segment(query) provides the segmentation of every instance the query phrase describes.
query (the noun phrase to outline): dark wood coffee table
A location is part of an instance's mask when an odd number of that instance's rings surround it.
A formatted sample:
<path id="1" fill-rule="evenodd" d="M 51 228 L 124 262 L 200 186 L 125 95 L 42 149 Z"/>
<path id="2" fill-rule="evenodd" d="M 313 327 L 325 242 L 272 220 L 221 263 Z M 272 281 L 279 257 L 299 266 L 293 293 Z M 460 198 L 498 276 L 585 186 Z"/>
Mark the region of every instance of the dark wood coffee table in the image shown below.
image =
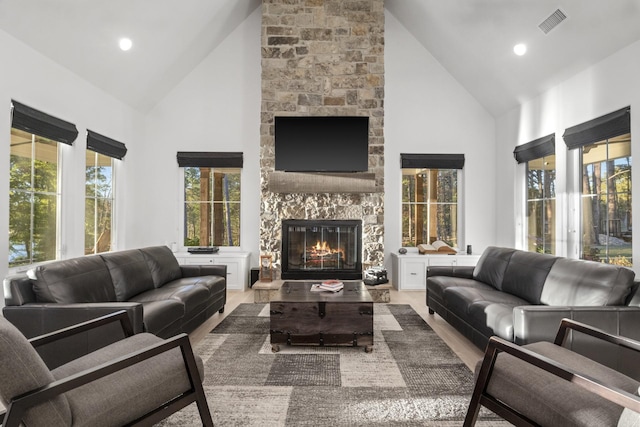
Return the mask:
<path id="1" fill-rule="evenodd" d="M 311 285 L 320 281 L 309 281 L 301 282 L 285 281 L 279 292 L 270 302 L 270 334 L 272 351 L 279 352 L 281 344 L 298 345 L 310 345 L 363 346 L 366 352 L 373 351 L 373 300 L 362 281 L 344 281 L 344 289 L 335 293 L 310 291 Z"/>

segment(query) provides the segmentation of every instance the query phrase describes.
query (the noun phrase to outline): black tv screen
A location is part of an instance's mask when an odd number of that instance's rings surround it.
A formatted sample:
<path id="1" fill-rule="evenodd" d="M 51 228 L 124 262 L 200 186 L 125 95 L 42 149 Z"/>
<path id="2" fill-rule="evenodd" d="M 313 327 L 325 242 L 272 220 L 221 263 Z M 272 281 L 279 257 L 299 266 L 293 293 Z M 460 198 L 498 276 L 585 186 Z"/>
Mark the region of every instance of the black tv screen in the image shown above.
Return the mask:
<path id="1" fill-rule="evenodd" d="M 368 148 L 369 118 L 357 116 L 341 116 L 335 117 L 313 116 L 311 117 L 275 117 L 275 170 L 295 172 L 363 172 L 368 170 Z"/>

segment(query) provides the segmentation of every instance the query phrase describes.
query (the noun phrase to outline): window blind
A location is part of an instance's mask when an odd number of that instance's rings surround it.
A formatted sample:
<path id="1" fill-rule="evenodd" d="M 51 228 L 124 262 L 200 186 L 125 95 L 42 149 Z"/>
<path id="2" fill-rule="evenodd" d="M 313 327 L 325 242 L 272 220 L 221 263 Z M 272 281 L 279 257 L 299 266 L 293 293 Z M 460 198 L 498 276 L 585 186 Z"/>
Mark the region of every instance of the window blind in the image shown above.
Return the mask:
<path id="1" fill-rule="evenodd" d="M 75 124 L 65 121 L 20 103 L 16 101 L 12 100 L 12 127 L 18 129 L 46 138 L 70 145 L 72 145 L 78 135 L 78 131 Z"/>
<path id="2" fill-rule="evenodd" d="M 243 152 L 177 152 L 177 159 L 179 167 L 201 167 L 234 168 L 242 168 L 243 164 Z"/>
<path id="3" fill-rule="evenodd" d="M 401 168 L 417 168 L 440 169 L 462 169 L 464 165 L 465 159 L 464 154 L 415 154 L 401 153 Z"/>
<path id="4" fill-rule="evenodd" d="M 568 149 L 574 149 L 628 133 L 630 132 L 630 106 L 589 121 L 566 129 L 563 135 L 563 138 Z"/>
<path id="5" fill-rule="evenodd" d="M 87 129 L 87 149 L 91 150 L 110 157 L 118 159 L 123 159 L 127 151 L 125 144 Z"/>
<path id="6" fill-rule="evenodd" d="M 513 152 L 515 160 L 519 163 L 523 163 L 532 160 L 555 154 L 555 133 L 537 139 L 516 147 Z"/>

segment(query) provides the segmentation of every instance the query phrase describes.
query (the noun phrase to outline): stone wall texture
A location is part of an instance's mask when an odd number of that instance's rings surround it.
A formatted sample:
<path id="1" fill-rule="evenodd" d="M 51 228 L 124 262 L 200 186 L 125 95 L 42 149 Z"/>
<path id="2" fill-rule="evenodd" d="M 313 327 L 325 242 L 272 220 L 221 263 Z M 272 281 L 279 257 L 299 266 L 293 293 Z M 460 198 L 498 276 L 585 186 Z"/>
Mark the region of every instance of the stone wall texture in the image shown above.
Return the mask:
<path id="1" fill-rule="evenodd" d="M 282 219 L 360 219 L 363 223 L 363 266 L 383 265 L 384 257 L 383 239 L 384 231 L 384 132 L 384 17 L 383 0 L 262 0 L 262 84 L 260 157 L 261 179 L 260 245 L 261 254 L 272 254 L 276 268 L 280 266 L 281 225 Z M 275 116 L 369 116 L 369 173 L 374 173 L 376 191 L 371 193 L 275 193 L 268 191 L 269 175 L 274 172 L 274 120 Z"/>

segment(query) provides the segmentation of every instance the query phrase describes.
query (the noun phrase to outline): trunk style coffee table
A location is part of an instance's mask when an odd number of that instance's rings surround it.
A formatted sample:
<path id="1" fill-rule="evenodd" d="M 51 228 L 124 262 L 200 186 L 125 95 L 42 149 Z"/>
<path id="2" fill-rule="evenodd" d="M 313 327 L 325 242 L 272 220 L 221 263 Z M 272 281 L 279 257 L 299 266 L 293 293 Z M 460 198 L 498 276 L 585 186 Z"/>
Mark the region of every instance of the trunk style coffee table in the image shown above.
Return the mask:
<path id="1" fill-rule="evenodd" d="M 270 302 L 270 337 L 273 352 L 279 352 L 281 344 L 298 345 L 310 345 L 363 346 L 366 352 L 371 352 L 373 347 L 373 301 L 363 282 L 359 281 L 344 281 L 344 289 L 338 292 L 311 292 L 311 285 L 320 281 L 297 282 L 285 281 L 279 292 Z"/>

